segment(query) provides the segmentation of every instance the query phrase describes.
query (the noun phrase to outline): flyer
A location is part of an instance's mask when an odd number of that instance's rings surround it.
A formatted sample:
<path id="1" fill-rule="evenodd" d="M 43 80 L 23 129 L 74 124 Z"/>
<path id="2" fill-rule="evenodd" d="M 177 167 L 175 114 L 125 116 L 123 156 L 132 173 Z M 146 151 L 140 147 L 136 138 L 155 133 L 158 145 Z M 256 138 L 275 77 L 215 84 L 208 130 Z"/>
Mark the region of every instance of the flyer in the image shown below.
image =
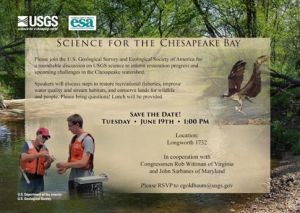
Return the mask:
<path id="1" fill-rule="evenodd" d="M 269 38 L 210 37 L 168 36 L 157 37 L 150 34 L 141 36 L 98 36 L 94 32 L 107 30 L 98 24 L 106 21 L 102 16 L 70 13 L 61 16 L 49 15 L 32 15 L 28 13 L 22 13 L 13 19 L 19 33 L 25 34 L 21 40 L 24 62 L 25 113 L 24 120 L 6 123 L 16 127 L 16 137 L 9 140 L 19 140 L 15 163 L 15 187 L 7 199 L 17 207 L 37 211 L 36 207 L 30 207 L 26 205 L 39 205 L 44 208 L 48 205 L 58 209 L 60 205 L 64 205 L 60 211 L 82 210 L 108 212 L 167 212 L 172 206 L 178 213 L 187 210 L 194 212 L 214 212 L 217 198 L 207 201 L 211 196 L 218 195 L 223 197 L 223 203 L 229 202 L 234 195 L 244 193 L 250 194 L 270 192 L 270 85 L 269 65 L 271 55 Z M 26 184 L 35 182 L 35 175 L 40 175 L 43 179 L 43 190 L 31 191 L 21 188 L 20 179 Z M 77 190 L 83 185 L 84 193 L 76 191 L 76 195 L 70 193 L 70 179 Z M 77 169 L 84 170 L 85 175 L 72 177 Z M 85 151 L 87 140 L 91 143 L 91 151 Z M 39 143 L 39 150 L 35 151 L 35 143 Z M 79 116 L 82 121 L 73 120 Z M 83 160 L 85 165 L 78 166 Z M 92 171 L 87 176 L 85 171 Z M 24 152 L 24 144 L 28 151 Z M 86 190 L 87 185 L 93 187 Z M 1 196 L 5 196 L 4 188 Z M 73 206 L 77 201 L 80 205 Z"/>
<path id="2" fill-rule="evenodd" d="M 60 134 L 66 125 L 65 119 L 72 114 L 80 114 L 84 119 L 84 129 L 89 129 L 95 140 L 94 169 L 95 173 L 106 173 L 110 179 L 105 185 L 119 192 L 140 193 L 263 193 L 268 189 L 262 184 L 269 179 L 269 143 L 265 142 L 270 136 L 268 124 L 253 125 L 254 122 L 269 119 L 269 101 L 268 77 L 261 77 L 260 69 L 264 62 L 257 58 L 268 53 L 269 44 L 268 39 L 204 39 L 95 39 L 35 39 L 26 39 L 26 136 L 32 134 L 39 126 L 46 127 L 51 125 L 51 142 L 47 146 L 61 162 L 68 158 L 69 134 Z M 255 104 L 249 99 L 241 102 L 240 109 L 235 109 L 237 102 L 222 97 L 222 92 L 227 90 L 227 76 L 231 67 L 233 73 L 237 65 L 243 70 L 247 84 L 251 85 L 255 75 L 259 76 L 260 91 Z M 224 77 L 219 90 L 208 78 Z M 249 71 L 245 69 L 248 65 L 245 61 L 252 61 Z M 253 43 L 260 44 L 258 49 L 252 49 Z M 209 95 L 207 85 L 214 87 Z M 241 86 L 239 90 L 243 91 L 249 88 Z M 241 55 L 247 58 L 238 60 Z M 197 99 L 202 93 L 203 99 Z"/>

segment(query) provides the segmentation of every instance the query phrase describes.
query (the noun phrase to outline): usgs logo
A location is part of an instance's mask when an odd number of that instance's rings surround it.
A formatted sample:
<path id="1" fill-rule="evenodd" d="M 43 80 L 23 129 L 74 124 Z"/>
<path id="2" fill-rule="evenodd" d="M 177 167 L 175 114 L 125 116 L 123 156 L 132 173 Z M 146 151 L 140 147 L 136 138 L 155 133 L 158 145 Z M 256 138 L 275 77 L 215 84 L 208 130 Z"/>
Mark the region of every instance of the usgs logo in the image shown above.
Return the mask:
<path id="1" fill-rule="evenodd" d="M 58 25 L 58 17 L 56 16 L 18 16 L 18 27 L 57 27 Z"/>
<path id="2" fill-rule="evenodd" d="M 96 16 L 69 16 L 69 30 L 96 30 Z"/>

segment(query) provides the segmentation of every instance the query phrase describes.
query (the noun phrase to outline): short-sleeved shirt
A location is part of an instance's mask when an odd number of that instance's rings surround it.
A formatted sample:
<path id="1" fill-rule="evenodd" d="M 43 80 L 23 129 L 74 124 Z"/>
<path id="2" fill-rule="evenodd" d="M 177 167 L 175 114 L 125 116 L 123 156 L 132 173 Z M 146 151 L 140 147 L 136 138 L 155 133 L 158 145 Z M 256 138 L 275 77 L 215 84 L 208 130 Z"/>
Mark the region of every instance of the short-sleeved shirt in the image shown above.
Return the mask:
<path id="1" fill-rule="evenodd" d="M 69 175 L 69 180 L 74 180 L 76 178 L 81 177 L 94 176 L 94 174 L 93 170 L 89 169 L 75 168 L 71 168 L 70 177 Z M 90 153 L 92 155 L 94 152 L 94 143 L 92 138 L 88 135 L 83 141 L 82 143 L 83 151 L 84 149 L 83 153 Z"/>
<path id="2" fill-rule="evenodd" d="M 32 174 L 25 172 L 28 178 L 31 179 L 38 179 L 43 178 L 43 175 L 33 174 Z M 29 147 L 27 143 L 28 142 L 25 142 L 22 147 L 22 153 L 27 153 L 28 155 L 28 151 Z M 39 146 L 39 148 L 35 146 L 34 146 L 37 152 L 38 153 L 39 153 L 42 146 Z M 48 158 L 47 156 L 45 159 L 45 162 L 47 162 Z M 24 179 L 23 174 L 21 178 L 22 179 Z M 45 151 L 48 151 L 47 147 Z"/>

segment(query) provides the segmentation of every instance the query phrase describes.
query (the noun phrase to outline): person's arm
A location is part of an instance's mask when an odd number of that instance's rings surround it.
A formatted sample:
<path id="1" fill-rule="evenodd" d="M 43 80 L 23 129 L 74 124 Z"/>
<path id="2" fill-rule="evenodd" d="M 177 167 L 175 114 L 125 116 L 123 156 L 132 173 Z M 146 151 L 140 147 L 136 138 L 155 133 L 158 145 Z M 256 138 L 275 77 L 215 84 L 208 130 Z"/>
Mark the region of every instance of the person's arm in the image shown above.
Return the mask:
<path id="1" fill-rule="evenodd" d="M 51 157 L 47 158 L 49 159 L 44 163 L 44 169 L 49 169 L 51 166 L 52 162 L 54 162 L 54 159 Z"/>
<path id="2" fill-rule="evenodd" d="M 90 153 L 88 152 L 84 153 L 83 154 L 82 159 L 78 161 L 74 162 L 70 162 L 64 163 L 65 162 L 60 162 L 56 164 L 57 168 L 66 168 L 64 169 L 71 168 L 81 168 L 86 166 L 90 158 Z"/>
<path id="3" fill-rule="evenodd" d="M 25 143 L 22 148 L 21 160 L 26 161 L 31 161 L 40 157 L 50 157 L 49 153 L 48 151 L 44 151 L 39 153 L 33 154 L 28 154 L 28 145 L 29 144 Z"/>

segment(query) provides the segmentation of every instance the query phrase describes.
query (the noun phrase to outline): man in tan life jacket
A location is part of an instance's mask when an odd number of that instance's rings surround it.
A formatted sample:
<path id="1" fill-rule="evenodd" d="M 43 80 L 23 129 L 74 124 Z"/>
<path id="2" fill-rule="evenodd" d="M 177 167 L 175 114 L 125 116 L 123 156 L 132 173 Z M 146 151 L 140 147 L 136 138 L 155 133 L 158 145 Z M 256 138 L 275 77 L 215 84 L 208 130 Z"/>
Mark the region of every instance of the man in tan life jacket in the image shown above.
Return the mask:
<path id="1" fill-rule="evenodd" d="M 22 153 L 20 159 L 20 166 L 22 171 L 22 175 L 20 181 L 19 187 L 19 191 L 25 193 L 38 193 L 44 190 L 44 180 L 43 176 L 44 176 L 46 170 L 50 168 L 51 164 L 54 160 L 50 155 L 45 143 L 50 137 L 48 129 L 44 128 L 39 128 L 36 133 L 36 140 L 26 141 L 22 148 Z"/>
<path id="2" fill-rule="evenodd" d="M 59 175 L 65 173 L 68 168 L 71 168 L 71 172 L 70 172 L 68 185 L 70 192 L 74 187 L 74 179 L 78 177 L 94 176 L 93 167 L 93 163 L 95 147 L 94 139 L 92 135 L 88 133 L 83 130 L 83 120 L 81 116 L 77 114 L 73 114 L 67 118 L 68 125 L 68 129 L 74 134 L 73 138 L 71 140 L 69 147 L 69 155 L 67 163 L 61 162 L 57 163 L 56 165 L 58 169 L 57 172 Z M 76 188 L 80 191 L 90 190 L 90 188 L 85 189 L 84 187 L 80 187 Z"/>

